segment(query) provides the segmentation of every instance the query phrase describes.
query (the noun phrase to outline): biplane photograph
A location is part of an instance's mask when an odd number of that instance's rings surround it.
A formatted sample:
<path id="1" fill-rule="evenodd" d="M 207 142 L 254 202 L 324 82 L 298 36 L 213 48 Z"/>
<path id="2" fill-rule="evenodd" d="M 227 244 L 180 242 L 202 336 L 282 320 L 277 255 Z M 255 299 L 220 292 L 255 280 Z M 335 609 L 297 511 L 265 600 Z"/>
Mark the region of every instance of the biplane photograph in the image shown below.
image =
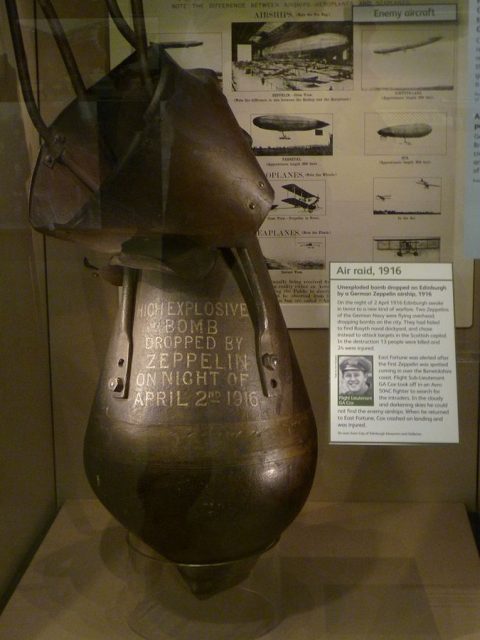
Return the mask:
<path id="1" fill-rule="evenodd" d="M 388 25 L 363 26 L 361 37 L 362 42 L 361 89 L 369 90 L 454 90 L 455 54 L 456 25 L 441 24 L 429 25 L 404 24 L 393 27 Z"/>
<path id="2" fill-rule="evenodd" d="M 440 262 L 440 256 L 441 241 L 439 237 L 411 237 L 397 238 L 374 238 L 374 261 L 379 262 Z"/>
<path id="3" fill-rule="evenodd" d="M 378 215 L 439 215 L 442 211 L 442 180 L 439 176 L 434 178 L 412 177 L 375 177 L 373 181 L 373 214 Z"/>
<path id="4" fill-rule="evenodd" d="M 274 212 L 280 214 L 291 214 L 299 216 L 306 214 L 310 217 L 313 215 L 325 215 L 325 180 L 319 181 L 305 181 L 294 183 L 286 183 L 275 181 L 271 181 L 275 191 L 275 199 L 271 215 Z"/>
<path id="5" fill-rule="evenodd" d="M 320 22 L 284 22 L 232 23 L 232 87 L 234 91 L 312 91 L 353 90 L 353 26 L 351 21 L 322 21 Z"/>
<path id="6" fill-rule="evenodd" d="M 427 189 L 434 188 L 441 188 L 441 185 L 430 182 L 423 178 L 420 178 L 420 179 L 416 181 L 416 183 Z M 442 180 L 440 179 L 436 179 L 440 181 Z"/>

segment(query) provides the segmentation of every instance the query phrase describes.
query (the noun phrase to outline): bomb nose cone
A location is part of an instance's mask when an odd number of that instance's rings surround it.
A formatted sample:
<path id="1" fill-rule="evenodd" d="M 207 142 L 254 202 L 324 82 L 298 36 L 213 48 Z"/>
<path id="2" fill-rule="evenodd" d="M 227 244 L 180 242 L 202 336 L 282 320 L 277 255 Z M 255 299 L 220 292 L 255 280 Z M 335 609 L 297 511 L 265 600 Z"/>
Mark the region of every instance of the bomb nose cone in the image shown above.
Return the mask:
<path id="1" fill-rule="evenodd" d="M 237 560 L 228 562 L 209 564 L 180 564 L 176 565 L 180 574 L 194 595 L 201 600 L 206 599 L 220 592 L 238 585 L 246 579 L 255 565 L 260 555 L 260 554 Z"/>
<path id="2" fill-rule="evenodd" d="M 261 555 L 268 551 L 276 545 L 278 538 L 266 549 L 261 549 L 256 553 L 236 560 L 211 563 L 180 563 L 168 560 L 147 544 L 139 537 L 129 531 L 127 537 L 132 567 L 136 573 L 146 576 L 151 575 L 152 571 L 157 572 L 159 568 L 166 563 L 177 569 L 186 586 L 198 600 L 206 600 L 215 595 L 240 584 L 249 577 L 250 573 L 255 566 Z"/>

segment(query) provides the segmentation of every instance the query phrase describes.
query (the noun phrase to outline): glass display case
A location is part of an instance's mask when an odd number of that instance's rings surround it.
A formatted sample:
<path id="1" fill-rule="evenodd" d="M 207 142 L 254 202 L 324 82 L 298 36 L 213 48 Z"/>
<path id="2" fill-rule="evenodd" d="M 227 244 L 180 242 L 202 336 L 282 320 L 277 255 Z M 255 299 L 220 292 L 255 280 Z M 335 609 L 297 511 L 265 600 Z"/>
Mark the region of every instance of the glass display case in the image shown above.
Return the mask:
<path id="1" fill-rule="evenodd" d="M 10 0 L 0 8 L 1 104 L 0 200 L 2 372 L 2 449 L 0 589 L 5 607 L 0 618 L 0 638 L 26 638 L 237 638 L 473 638 L 480 633 L 480 564 L 470 523 L 478 512 L 478 450 L 479 356 L 478 285 L 475 279 L 477 190 L 476 68 L 479 10 L 475 2 L 388 5 L 342 2 L 159 2 L 143 0 L 69 2 Z M 455 302 L 459 443 L 412 446 L 337 445 L 329 440 L 329 264 L 348 262 L 373 264 L 452 263 Z M 21 88 L 23 62 L 28 66 L 31 97 Z"/>

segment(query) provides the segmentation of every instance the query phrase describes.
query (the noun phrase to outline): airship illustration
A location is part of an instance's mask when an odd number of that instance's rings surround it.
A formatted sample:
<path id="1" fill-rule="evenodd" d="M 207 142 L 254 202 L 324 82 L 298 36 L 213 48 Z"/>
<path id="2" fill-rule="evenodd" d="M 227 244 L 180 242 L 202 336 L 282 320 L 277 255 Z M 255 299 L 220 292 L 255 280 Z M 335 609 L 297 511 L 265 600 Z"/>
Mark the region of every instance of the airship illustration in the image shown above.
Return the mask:
<path id="1" fill-rule="evenodd" d="M 432 44 L 442 39 L 442 36 L 435 36 L 418 42 L 392 47 L 382 48 L 373 50 L 375 54 L 387 54 L 414 49 Z"/>
<path id="2" fill-rule="evenodd" d="M 203 41 L 192 40 L 188 41 L 179 41 L 161 42 L 161 46 L 166 49 L 185 48 L 190 48 L 202 46 L 204 43 Z"/>
<path id="3" fill-rule="evenodd" d="M 264 115 L 253 118 L 253 124 L 262 129 L 279 131 L 283 134 L 280 139 L 290 139 L 285 133 L 287 131 L 304 131 L 315 130 L 315 135 L 323 135 L 322 129 L 330 125 L 328 123 L 312 117 L 295 115 L 276 115 Z"/>
<path id="4" fill-rule="evenodd" d="M 412 123 L 410 124 L 404 124 L 388 126 L 380 129 L 376 132 L 383 138 L 403 138 L 406 143 L 408 138 L 420 138 L 432 133 L 432 127 L 425 123 Z"/>
<path id="5" fill-rule="evenodd" d="M 273 46 L 264 48 L 262 54 L 264 58 L 275 58 L 293 54 L 298 57 L 306 56 L 329 49 L 337 47 L 345 47 L 350 42 L 345 35 L 336 33 L 323 33 L 302 38 L 298 38 L 277 44 Z"/>

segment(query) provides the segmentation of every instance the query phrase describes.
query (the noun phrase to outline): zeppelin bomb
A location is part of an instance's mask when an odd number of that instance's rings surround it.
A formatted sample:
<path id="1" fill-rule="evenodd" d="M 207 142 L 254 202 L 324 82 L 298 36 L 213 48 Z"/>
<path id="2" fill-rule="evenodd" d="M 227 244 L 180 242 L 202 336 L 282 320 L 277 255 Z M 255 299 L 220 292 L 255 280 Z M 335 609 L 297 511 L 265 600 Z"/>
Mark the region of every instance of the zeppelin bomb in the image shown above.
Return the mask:
<path id="1" fill-rule="evenodd" d="M 242 582 L 260 554 L 270 548 L 304 505 L 313 480 L 317 455 L 315 420 L 256 233 L 272 207 L 274 192 L 253 153 L 250 143 L 235 118 L 212 70 L 184 70 L 158 45 L 148 45 L 141 0 L 132 3 L 133 32 L 113 2 L 107 1 L 114 23 L 136 51 L 90 88 L 85 87 L 64 32 L 48 1 L 41 2 L 77 96 L 48 127 L 35 103 L 15 0 L 6 2 L 22 91 L 31 120 L 43 140 L 31 186 L 31 222 L 38 231 L 83 243 L 108 255 L 111 267 L 122 266 L 122 296 L 85 436 L 84 459 L 86 474 L 97 497 L 130 533 L 150 548 L 148 556 L 158 554 L 176 566 L 193 593 L 204 598 Z M 306 119 L 312 129 L 326 124 Z"/>

